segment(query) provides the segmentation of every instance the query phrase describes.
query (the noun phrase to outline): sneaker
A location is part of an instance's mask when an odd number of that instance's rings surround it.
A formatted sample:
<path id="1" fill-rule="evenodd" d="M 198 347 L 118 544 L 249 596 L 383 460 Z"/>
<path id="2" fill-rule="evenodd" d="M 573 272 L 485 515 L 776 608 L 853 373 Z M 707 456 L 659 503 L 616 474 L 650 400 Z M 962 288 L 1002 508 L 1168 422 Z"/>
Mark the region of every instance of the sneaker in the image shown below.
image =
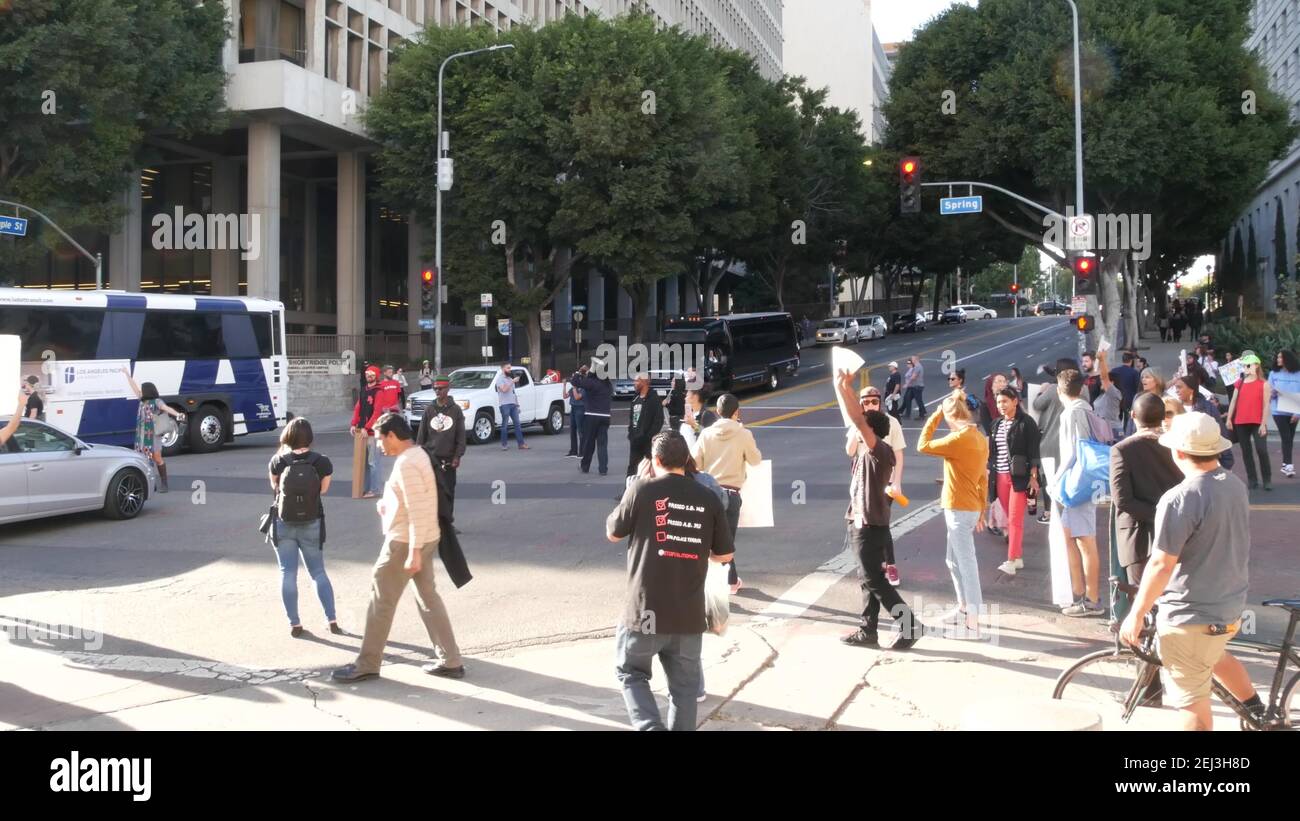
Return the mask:
<path id="1" fill-rule="evenodd" d="M 1014 561 L 1008 560 L 999 565 L 998 570 L 1009 576 L 1015 576 L 1017 571 L 1017 567 Z"/>
<path id="2" fill-rule="evenodd" d="M 743 587 L 743 580 L 738 577 L 737 582 L 730 586 L 730 591 L 732 595 L 737 594 Z"/>
<path id="3" fill-rule="evenodd" d="M 580 458 L 580 455 L 576 453 L 569 453 L 565 455 L 565 458 Z"/>
<path id="4" fill-rule="evenodd" d="M 1295 478 L 1297 475 L 1293 464 L 1286 464 L 1282 466 L 1282 473 L 1284 477 L 1291 478 Z"/>
<path id="5" fill-rule="evenodd" d="M 879 646 L 878 634 L 874 632 L 869 632 L 861 628 L 840 638 L 841 643 L 852 646 L 878 648 Z"/>
<path id="6" fill-rule="evenodd" d="M 300 637 L 305 633 L 304 629 L 301 625 L 291 626 L 291 637 L 296 638 Z"/>
<path id="7" fill-rule="evenodd" d="M 1041 514 L 1040 514 L 1036 521 L 1040 524 L 1050 524 L 1051 518 L 1049 512 L 1045 511 Z"/>
<path id="8" fill-rule="evenodd" d="M 1014 560 L 1014 562 L 1017 569 L 1021 569 L 1025 566 L 1022 558 L 1018 558 Z"/>
<path id="9" fill-rule="evenodd" d="M 358 671 L 355 664 L 350 664 L 332 671 L 331 677 L 333 680 L 346 683 L 350 683 L 379 678 L 380 676 L 379 672 L 364 672 Z"/>
<path id="10" fill-rule="evenodd" d="M 914 625 L 911 637 L 901 634 L 899 636 L 888 649 L 893 650 L 902 651 L 907 650 L 914 646 L 924 633 L 924 628 L 919 622 Z"/>
<path id="11" fill-rule="evenodd" d="M 1106 608 L 1102 607 L 1099 601 L 1085 601 L 1083 606 L 1088 617 L 1099 617 L 1107 614 Z"/>
<path id="12" fill-rule="evenodd" d="M 956 624 L 963 623 L 965 619 L 965 612 L 958 608 L 945 613 L 940 619 L 941 624 Z"/>
<path id="13" fill-rule="evenodd" d="M 696 699 L 697 703 L 704 703 L 707 699 L 707 694 L 701 694 Z"/>
<path id="14" fill-rule="evenodd" d="M 999 528 L 995 526 L 990 526 L 986 528 L 989 534 L 996 536 L 1002 536 L 1003 532 Z"/>
<path id="15" fill-rule="evenodd" d="M 1082 602 L 1077 602 L 1062 609 L 1061 614 L 1065 616 L 1079 618 L 1086 617 L 1089 615 L 1085 606 Z"/>
<path id="16" fill-rule="evenodd" d="M 899 586 L 901 583 L 901 579 L 896 565 L 888 564 L 885 568 L 885 575 L 887 579 L 892 586 Z"/>

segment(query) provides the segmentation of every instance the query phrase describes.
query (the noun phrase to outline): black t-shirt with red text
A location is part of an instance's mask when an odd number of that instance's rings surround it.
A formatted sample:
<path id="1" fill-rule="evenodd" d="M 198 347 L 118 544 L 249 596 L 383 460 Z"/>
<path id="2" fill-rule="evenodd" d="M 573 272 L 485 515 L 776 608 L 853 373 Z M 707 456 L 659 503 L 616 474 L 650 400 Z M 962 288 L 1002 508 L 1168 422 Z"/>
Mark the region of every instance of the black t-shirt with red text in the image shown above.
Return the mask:
<path id="1" fill-rule="evenodd" d="M 725 555 L 735 550 L 724 508 L 712 491 L 687 476 L 673 474 L 635 481 L 607 520 L 607 531 L 616 537 L 628 537 L 628 563 L 629 585 L 622 623 L 626 629 L 655 634 L 700 634 L 706 631 L 704 585 L 710 554 Z"/>

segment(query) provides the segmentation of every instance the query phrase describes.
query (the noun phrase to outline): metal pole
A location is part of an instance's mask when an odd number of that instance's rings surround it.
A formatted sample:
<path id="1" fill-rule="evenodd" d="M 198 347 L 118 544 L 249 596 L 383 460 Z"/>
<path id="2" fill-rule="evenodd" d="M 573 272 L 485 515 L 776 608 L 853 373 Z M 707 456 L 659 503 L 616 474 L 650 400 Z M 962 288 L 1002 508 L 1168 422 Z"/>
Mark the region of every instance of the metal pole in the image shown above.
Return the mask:
<path id="1" fill-rule="evenodd" d="M 1066 0 L 1071 7 L 1073 22 L 1073 39 L 1074 49 L 1073 53 L 1076 163 L 1076 216 L 1082 216 L 1086 213 L 1084 209 L 1084 188 L 1083 184 L 1084 172 L 1082 129 L 1082 106 L 1079 27 L 1078 9 L 1074 0 Z"/>
<path id="2" fill-rule="evenodd" d="M 1018 318 L 1018 309 L 1019 291 L 1018 287 L 1013 287 L 1013 318 Z M 1018 262 L 1013 269 L 1013 284 L 1018 285 Z"/>
<path id="3" fill-rule="evenodd" d="M 442 190 L 440 184 L 436 186 L 435 270 L 437 274 L 435 329 L 435 371 L 442 372 L 442 295 L 445 279 L 442 267 Z M 514 44 L 503 44 L 485 48 L 455 53 L 444 59 L 440 66 L 438 80 L 437 139 L 438 146 L 437 157 L 439 161 L 449 154 L 449 135 L 445 134 L 443 128 L 443 82 L 446 66 L 451 60 L 461 57 L 513 48 Z"/>
<path id="4" fill-rule="evenodd" d="M 72 237 L 50 218 L 36 209 L 21 203 L 5 200 L 0 200 L 0 205 L 6 205 L 26 210 L 36 215 L 53 228 L 71 245 L 94 264 L 96 268 L 96 282 L 97 288 L 102 288 L 102 255 L 98 253 L 93 256 L 81 245 L 75 241 Z"/>

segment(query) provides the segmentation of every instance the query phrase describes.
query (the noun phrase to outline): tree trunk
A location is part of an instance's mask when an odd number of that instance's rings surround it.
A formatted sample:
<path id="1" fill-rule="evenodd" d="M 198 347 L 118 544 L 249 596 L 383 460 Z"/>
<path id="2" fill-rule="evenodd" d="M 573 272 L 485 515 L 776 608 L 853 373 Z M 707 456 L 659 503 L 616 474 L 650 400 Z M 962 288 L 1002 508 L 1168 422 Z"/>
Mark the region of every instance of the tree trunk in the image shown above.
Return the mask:
<path id="1" fill-rule="evenodd" d="M 1138 309 L 1138 295 L 1141 288 L 1141 263 L 1130 258 L 1125 279 L 1127 303 L 1127 346 L 1135 349 L 1140 338 L 1139 316 Z"/>
<path id="2" fill-rule="evenodd" d="M 932 310 L 937 319 L 941 298 L 947 283 L 947 279 L 948 275 L 946 273 L 936 274 L 935 285 L 933 295 L 933 305 Z"/>
<path id="3" fill-rule="evenodd" d="M 639 283 L 634 287 L 623 286 L 631 298 L 632 304 L 631 330 L 630 335 L 631 341 L 639 343 L 642 339 L 642 334 L 644 326 L 644 307 L 648 296 L 645 283 Z"/>
<path id="4" fill-rule="evenodd" d="M 706 268 L 703 275 L 706 281 L 701 308 L 701 316 L 714 316 L 713 303 L 717 288 L 723 278 L 735 262 L 734 257 L 726 259 L 720 271 L 714 275 L 714 263 L 722 258 L 709 257 L 707 261 Z"/>
<path id="5" fill-rule="evenodd" d="M 783 291 L 786 274 L 786 266 L 783 260 L 773 273 L 773 284 L 777 302 L 778 310 L 785 311 Z"/>
<path id="6" fill-rule="evenodd" d="M 1105 339 L 1111 346 L 1115 346 L 1123 305 L 1118 286 L 1118 274 L 1128 254 L 1122 257 L 1112 254 L 1102 259 L 1098 279 L 1100 286 L 1099 300 L 1102 307 L 1096 320 L 1096 333 L 1089 336 L 1088 347 L 1094 351 L 1101 339 Z"/>

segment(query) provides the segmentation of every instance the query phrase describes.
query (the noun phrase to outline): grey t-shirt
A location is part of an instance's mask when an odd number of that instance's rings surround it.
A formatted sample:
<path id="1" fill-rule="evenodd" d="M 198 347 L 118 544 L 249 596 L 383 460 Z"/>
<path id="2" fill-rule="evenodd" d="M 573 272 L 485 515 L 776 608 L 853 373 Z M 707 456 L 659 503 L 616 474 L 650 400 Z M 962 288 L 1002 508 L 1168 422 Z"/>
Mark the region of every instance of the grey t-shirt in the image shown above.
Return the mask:
<path id="1" fill-rule="evenodd" d="M 498 391 L 498 398 L 499 406 L 505 406 L 511 404 L 518 405 L 518 400 L 515 390 L 515 383 L 513 378 L 503 373 L 499 373 L 493 384 L 494 390 Z M 500 387 L 504 385 L 509 385 L 509 391 L 500 391 Z"/>
<path id="2" fill-rule="evenodd" d="M 1178 557 L 1179 562 L 1164 592 L 1158 600 L 1160 622 L 1173 625 L 1194 624 L 1229 624 L 1240 618 L 1247 602 L 1250 539 L 1249 532 L 1249 500 L 1245 483 L 1221 467 L 1213 472 L 1191 476 L 1162 495 L 1156 510 L 1154 548 Z"/>
<path id="3" fill-rule="evenodd" d="M 1122 399 L 1122 394 L 1118 387 L 1112 383 L 1109 389 L 1102 391 L 1092 403 L 1093 410 L 1099 417 L 1115 428 L 1119 428 L 1121 424 L 1120 410 Z"/>

